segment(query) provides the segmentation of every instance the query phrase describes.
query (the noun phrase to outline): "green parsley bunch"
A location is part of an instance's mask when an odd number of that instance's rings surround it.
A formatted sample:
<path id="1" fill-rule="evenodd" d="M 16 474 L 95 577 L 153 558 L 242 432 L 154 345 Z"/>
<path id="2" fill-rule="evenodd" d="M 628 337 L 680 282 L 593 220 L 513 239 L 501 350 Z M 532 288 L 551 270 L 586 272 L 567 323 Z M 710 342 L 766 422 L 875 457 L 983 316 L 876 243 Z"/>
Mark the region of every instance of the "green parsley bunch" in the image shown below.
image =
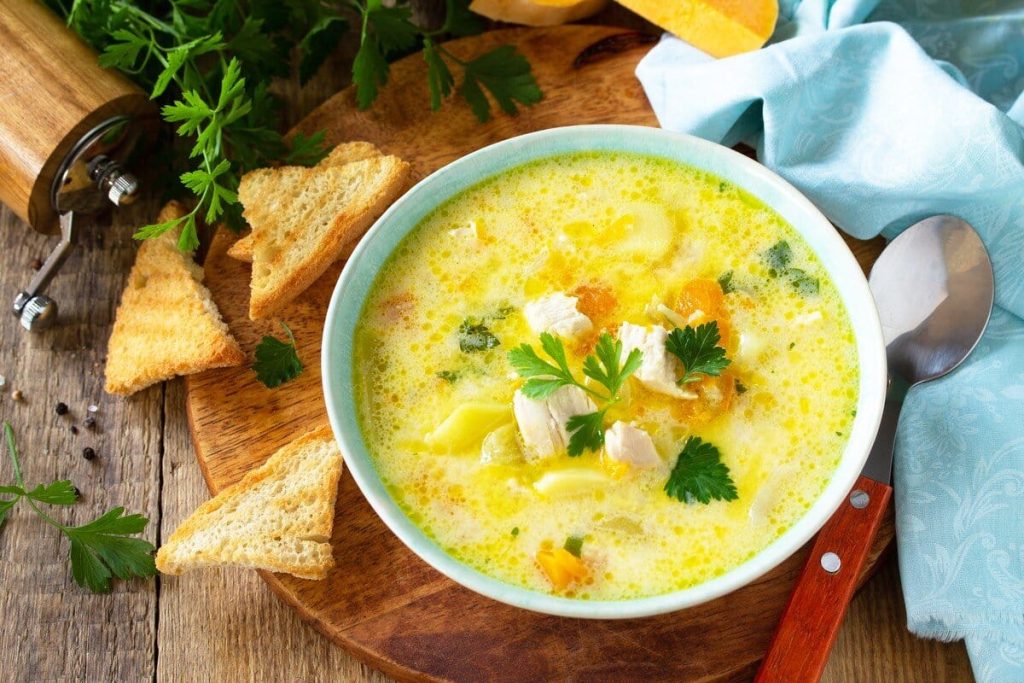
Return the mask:
<path id="1" fill-rule="evenodd" d="M 408 1 L 386 8 L 380 0 L 323 1 L 319 0 L 45 0 L 78 35 L 100 52 L 100 65 L 120 70 L 148 91 L 152 99 L 160 104 L 162 119 L 176 126 L 177 137 L 168 141 L 181 184 L 197 198 L 196 207 L 184 217 L 143 227 L 134 236 L 149 239 L 181 225 L 179 247 L 188 250 L 198 247 L 197 221 L 223 222 L 235 230 L 245 226 L 237 196 L 239 177 L 250 169 L 275 163 L 314 165 L 327 154 L 322 131 L 286 141 L 280 132 L 279 103 L 269 90 L 271 79 L 288 76 L 295 60 L 301 84 L 309 81 L 355 20 L 360 32 L 360 46 L 351 68 L 360 108 L 369 107 L 388 78 L 388 60 L 421 48 L 427 64 L 431 107 L 436 110 L 456 85 L 450 64 L 462 70 L 463 81 L 458 91 L 481 121 L 489 118 L 490 108 L 485 89 L 505 112 L 516 113 L 518 104 L 530 105 L 542 97 L 526 60 L 508 45 L 466 62 L 452 55 L 439 41 L 445 36 L 478 33 L 483 25 L 468 10 L 468 0 L 446 0 L 446 19 L 435 31 L 414 24 Z"/>

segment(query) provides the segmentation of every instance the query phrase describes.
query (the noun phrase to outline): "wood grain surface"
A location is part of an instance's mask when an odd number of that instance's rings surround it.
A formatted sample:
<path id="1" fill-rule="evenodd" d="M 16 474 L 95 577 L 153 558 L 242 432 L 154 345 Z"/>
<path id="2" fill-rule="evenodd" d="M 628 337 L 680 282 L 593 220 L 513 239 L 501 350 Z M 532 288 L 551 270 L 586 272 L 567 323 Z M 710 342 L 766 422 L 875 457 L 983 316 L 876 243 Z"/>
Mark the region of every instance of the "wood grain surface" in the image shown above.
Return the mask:
<path id="1" fill-rule="evenodd" d="M 274 598 L 254 572 L 224 570 L 193 573 L 180 578 L 119 583 L 109 596 L 94 596 L 75 586 L 68 571 L 66 542 L 31 515 L 20 510 L 0 531 L 0 681 L 342 681 L 380 683 L 391 679 L 367 668 L 311 629 L 291 608 Z M 29 482 L 68 476 L 83 490 L 83 501 L 61 518 L 81 522 L 119 504 L 151 516 L 146 538 L 157 542 L 209 495 L 186 432 L 182 381 L 153 387 L 125 402 L 102 396 L 102 361 L 117 299 L 133 257 L 132 229 L 156 216 L 157 204 L 147 201 L 112 218 L 81 221 L 84 236 L 50 289 L 62 306 L 61 326 L 38 335 L 24 333 L 13 317 L 0 312 L 0 372 L 9 382 L 0 395 L 0 419 L 14 423 Z M 854 599 L 823 679 L 826 683 L 952 683 L 972 680 L 963 643 L 947 644 L 915 638 L 907 632 L 895 553 L 889 553 L 880 570 Z M 31 276 L 31 260 L 44 257 L 54 242 L 31 230 L 0 206 L 0 301 L 13 296 Z M 289 103 L 288 114 L 293 122 L 347 82 L 344 54 L 301 90 L 294 79 L 278 87 Z M 55 417 L 53 403 L 65 400 L 79 425 L 89 401 L 100 405 L 98 432 L 71 435 L 68 422 Z M 81 447 L 95 446 L 100 456 L 90 464 L 80 457 Z M 11 479 L 10 462 L 0 456 L 0 483 Z M 23 390 L 25 403 L 10 401 L 11 388 Z M 623 21 L 622 10 L 613 10 L 603 21 Z"/>
<path id="2" fill-rule="evenodd" d="M 385 528 L 347 475 L 342 478 L 332 540 L 337 567 L 320 583 L 265 573 L 269 585 L 328 637 L 374 666 L 402 679 L 467 681 L 568 680 L 622 680 L 637 676 L 696 681 L 734 681 L 748 679 L 762 656 L 806 551 L 801 552 L 754 584 L 714 602 L 658 618 L 598 622 L 558 618 L 525 612 L 481 597 L 442 577 L 409 551 Z M 465 60 L 504 42 L 514 43 L 530 59 L 546 98 L 517 117 L 499 117 L 481 126 L 465 104 L 450 104 L 442 117 L 423 109 L 425 65 L 417 55 L 393 65 L 390 83 L 370 112 L 357 111 L 350 91 L 341 92 L 305 118 L 297 127 L 305 131 L 325 130 L 330 143 L 364 139 L 410 161 L 416 179 L 471 151 L 521 133 L 575 123 L 657 124 L 632 73 L 647 44 L 616 27 L 571 26 L 543 29 L 498 31 L 450 43 L 450 49 Z M 324 314 L 342 264 L 336 265 L 302 295 L 283 317 L 295 334 L 306 371 L 297 380 L 273 391 L 262 387 L 247 368 L 228 368 L 187 378 L 188 408 L 197 455 L 212 492 L 224 488 L 310 426 L 325 421 L 318 362 Z M 275 322 L 253 323 L 248 318 L 249 266 L 225 256 L 233 237 L 221 231 L 207 254 L 207 283 L 225 320 L 250 354 L 261 336 L 274 330 Z M 870 569 L 893 536 L 891 515 L 885 522 L 865 567 Z M 850 243 L 865 265 L 877 255 L 879 243 Z M 679 657 L 678 652 L 700 652 L 698 657 Z M 595 56 L 596 61 L 576 59 L 581 54 Z"/>

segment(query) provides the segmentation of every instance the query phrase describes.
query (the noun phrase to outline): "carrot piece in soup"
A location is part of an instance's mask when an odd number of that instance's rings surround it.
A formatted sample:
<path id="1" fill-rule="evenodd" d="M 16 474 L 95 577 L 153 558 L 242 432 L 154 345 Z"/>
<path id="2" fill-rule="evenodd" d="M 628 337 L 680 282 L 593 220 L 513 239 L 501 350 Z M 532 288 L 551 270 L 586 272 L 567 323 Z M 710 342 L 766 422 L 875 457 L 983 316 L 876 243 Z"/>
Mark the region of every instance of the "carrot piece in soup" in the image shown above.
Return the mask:
<path id="1" fill-rule="evenodd" d="M 618 302 L 610 287 L 600 283 L 591 283 L 577 286 L 570 294 L 578 298 L 577 309 L 596 323 L 595 327 L 602 326 L 603 321 L 613 312 Z"/>
<path id="2" fill-rule="evenodd" d="M 720 339 L 719 345 L 729 351 L 733 351 L 730 318 L 721 286 L 716 280 L 705 278 L 699 278 L 687 282 L 683 287 L 677 299 L 675 309 L 685 320 L 697 313 L 703 314 L 692 323 L 696 326 L 713 320 L 718 323 Z"/>
<path id="3" fill-rule="evenodd" d="M 693 400 L 678 401 L 672 404 L 672 415 L 692 427 L 705 424 L 728 411 L 736 397 L 735 378 L 731 372 L 725 371 L 719 376 L 708 376 L 703 378 L 698 382 L 692 383 L 687 386 L 698 394 L 698 398 Z"/>
<path id="4" fill-rule="evenodd" d="M 720 285 L 714 280 L 706 278 L 699 278 L 687 282 L 683 287 L 677 299 L 675 309 L 682 317 L 687 318 L 699 311 L 709 318 L 716 319 L 724 310 L 724 297 Z"/>
<path id="5" fill-rule="evenodd" d="M 536 560 L 555 588 L 559 590 L 566 588 L 572 583 L 584 579 L 587 575 L 587 568 L 580 558 L 576 557 L 563 548 L 556 548 L 552 549 L 543 549 L 537 552 Z"/>

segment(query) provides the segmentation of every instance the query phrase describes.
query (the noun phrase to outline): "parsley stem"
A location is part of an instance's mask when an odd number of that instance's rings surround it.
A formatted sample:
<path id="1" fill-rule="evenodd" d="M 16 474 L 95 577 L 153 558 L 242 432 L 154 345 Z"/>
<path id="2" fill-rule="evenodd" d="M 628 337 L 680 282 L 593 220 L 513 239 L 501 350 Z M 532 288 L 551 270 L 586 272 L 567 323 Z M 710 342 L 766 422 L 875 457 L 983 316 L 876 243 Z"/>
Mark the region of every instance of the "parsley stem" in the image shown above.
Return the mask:
<path id="1" fill-rule="evenodd" d="M 449 50 L 445 48 L 443 44 L 438 43 L 434 45 L 438 51 L 451 59 L 459 65 L 465 67 L 467 63 L 454 55 Z"/>
<path id="2" fill-rule="evenodd" d="M 66 534 L 67 532 L 67 528 L 49 516 L 40 509 L 32 498 L 26 495 L 26 499 L 29 505 L 43 521 Z"/>
<path id="3" fill-rule="evenodd" d="M 18 485 L 24 490 L 25 484 L 23 479 L 14 438 L 13 429 L 9 422 L 4 422 L 4 430 L 10 458 L 12 462 L 15 479 Z"/>
<path id="4" fill-rule="evenodd" d="M 138 8 L 132 2 L 117 2 L 116 7 L 120 10 L 133 15 L 143 22 L 165 33 L 174 34 L 176 30 L 172 26 L 158 19 L 154 16 Z"/>
<path id="5" fill-rule="evenodd" d="M 574 380 L 574 384 L 585 392 L 598 399 L 602 401 L 608 402 L 612 401 L 612 397 L 604 395 L 590 388 L 584 384 Z"/>

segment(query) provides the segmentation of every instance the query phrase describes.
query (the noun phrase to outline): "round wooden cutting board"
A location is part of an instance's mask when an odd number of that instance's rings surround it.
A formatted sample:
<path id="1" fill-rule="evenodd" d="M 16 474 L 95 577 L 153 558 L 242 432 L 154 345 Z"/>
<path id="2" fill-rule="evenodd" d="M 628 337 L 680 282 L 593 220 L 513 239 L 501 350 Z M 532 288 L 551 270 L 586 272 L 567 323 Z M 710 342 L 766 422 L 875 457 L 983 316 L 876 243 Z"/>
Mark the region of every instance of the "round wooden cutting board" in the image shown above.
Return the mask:
<path id="1" fill-rule="evenodd" d="M 325 581 L 309 581 L 264 572 L 266 582 L 328 638 L 382 671 L 405 680 L 482 681 L 625 680 L 723 681 L 748 680 L 762 656 L 807 548 L 758 581 L 714 602 L 662 617 L 621 621 L 572 620 L 531 613 L 491 601 L 448 580 L 407 550 L 376 516 L 347 473 L 340 484 L 332 542 L 337 565 Z M 461 58 L 473 57 L 502 42 L 514 43 L 531 61 L 545 100 L 515 117 L 500 115 L 481 126 L 464 103 L 452 99 L 438 112 L 429 111 L 423 59 L 415 54 L 393 65 L 391 80 L 372 109 L 358 112 L 350 89 L 337 94 L 297 126 L 305 132 L 326 129 L 329 143 L 365 139 L 412 162 L 416 179 L 469 152 L 502 139 L 540 129 L 581 123 L 622 123 L 652 126 L 658 125 L 633 72 L 652 40 L 647 36 L 599 26 L 570 26 L 547 29 L 512 29 L 451 42 L 448 47 Z M 197 455 L 211 492 L 222 490 L 305 430 L 326 420 L 321 391 L 320 346 L 326 308 L 342 263 L 319 279 L 283 316 L 295 334 L 305 370 L 298 379 L 275 390 L 265 389 L 247 367 L 218 370 L 187 378 L 188 412 Z M 244 348 L 251 353 L 263 333 L 281 334 L 274 323 L 254 324 L 248 318 L 249 266 L 226 257 L 224 252 L 232 238 L 222 233 L 215 238 L 206 261 L 207 282 L 224 317 Z M 869 573 L 894 535 L 890 511 L 867 564 Z M 877 257 L 878 243 L 850 243 L 863 266 Z"/>

